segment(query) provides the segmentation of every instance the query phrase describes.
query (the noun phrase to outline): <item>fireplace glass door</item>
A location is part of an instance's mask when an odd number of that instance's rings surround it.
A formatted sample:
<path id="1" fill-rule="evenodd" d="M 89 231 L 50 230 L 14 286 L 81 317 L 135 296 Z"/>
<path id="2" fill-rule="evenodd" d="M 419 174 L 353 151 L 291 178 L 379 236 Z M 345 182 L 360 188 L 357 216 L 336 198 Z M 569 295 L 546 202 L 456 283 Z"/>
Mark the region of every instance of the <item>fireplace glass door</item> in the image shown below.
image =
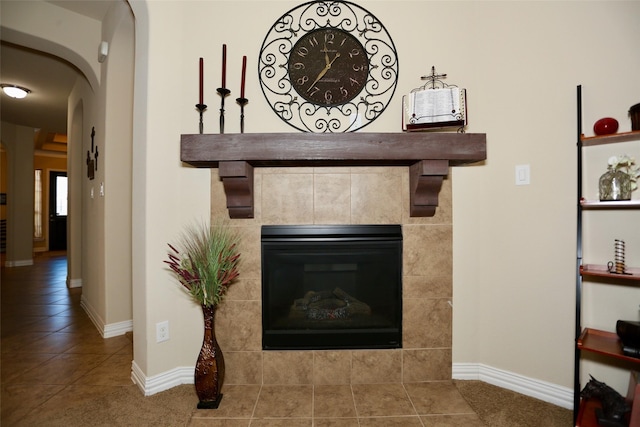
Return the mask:
<path id="1" fill-rule="evenodd" d="M 263 349 L 325 349 L 400 348 L 402 325 L 402 233 L 400 225 L 343 225 L 337 226 L 262 226 L 262 293 Z"/>

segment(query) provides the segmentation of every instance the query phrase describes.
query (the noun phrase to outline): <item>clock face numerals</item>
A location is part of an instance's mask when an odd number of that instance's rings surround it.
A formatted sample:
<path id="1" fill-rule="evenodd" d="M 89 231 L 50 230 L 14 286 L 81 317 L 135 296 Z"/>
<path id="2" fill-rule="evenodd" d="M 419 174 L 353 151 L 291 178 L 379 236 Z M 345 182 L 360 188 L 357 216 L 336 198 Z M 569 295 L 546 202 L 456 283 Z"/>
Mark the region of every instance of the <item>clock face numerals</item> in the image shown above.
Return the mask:
<path id="1" fill-rule="evenodd" d="M 288 59 L 288 70 L 292 86 L 300 96 L 306 100 L 319 105 L 335 106 L 343 104 L 352 100 L 361 92 L 367 81 L 369 70 L 369 63 L 367 54 L 362 45 L 354 36 L 341 30 L 340 29 L 321 29 L 308 33 L 300 38 L 294 46 Z"/>

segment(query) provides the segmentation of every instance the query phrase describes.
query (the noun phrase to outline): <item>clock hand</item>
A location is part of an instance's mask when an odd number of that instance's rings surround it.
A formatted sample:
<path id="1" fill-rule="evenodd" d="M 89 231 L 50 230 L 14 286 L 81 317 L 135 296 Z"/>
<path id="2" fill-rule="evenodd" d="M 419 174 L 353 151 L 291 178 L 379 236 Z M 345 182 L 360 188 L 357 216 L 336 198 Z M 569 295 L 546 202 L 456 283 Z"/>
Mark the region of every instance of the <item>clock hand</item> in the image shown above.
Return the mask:
<path id="1" fill-rule="evenodd" d="M 329 58 L 328 51 L 325 43 L 323 51 L 325 54 L 325 59 L 326 65 L 332 64 Z"/>
<path id="2" fill-rule="evenodd" d="M 338 57 L 340 57 L 340 53 L 336 53 L 336 55 L 320 72 L 317 77 L 309 87 L 307 91 L 308 93 L 315 85 L 327 72 Z"/>

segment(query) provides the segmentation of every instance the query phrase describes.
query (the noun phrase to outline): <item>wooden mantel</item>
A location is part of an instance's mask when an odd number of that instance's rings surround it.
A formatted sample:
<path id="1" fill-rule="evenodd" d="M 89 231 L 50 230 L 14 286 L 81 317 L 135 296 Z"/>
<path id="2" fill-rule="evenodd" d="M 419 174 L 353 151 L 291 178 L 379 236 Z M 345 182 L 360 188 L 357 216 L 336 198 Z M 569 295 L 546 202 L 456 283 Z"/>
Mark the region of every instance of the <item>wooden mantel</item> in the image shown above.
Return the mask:
<path id="1" fill-rule="evenodd" d="M 181 136 L 181 161 L 197 167 L 218 168 L 227 198 L 227 205 L 231 218 L 253 218 L 254 212 L 253 181 L 253 167 L 348 166 L 408 166 L 410 170 L 410 216 L 415 217 L 432 217 L 438 204 L 438 195 L 444 178 L 448 173 L 449 167 L 486 160 L 486 134 L 417 132 L 409 133 L 355 133 L 332 134 L 294 133 L 218 134 L 187 134 Z"/>

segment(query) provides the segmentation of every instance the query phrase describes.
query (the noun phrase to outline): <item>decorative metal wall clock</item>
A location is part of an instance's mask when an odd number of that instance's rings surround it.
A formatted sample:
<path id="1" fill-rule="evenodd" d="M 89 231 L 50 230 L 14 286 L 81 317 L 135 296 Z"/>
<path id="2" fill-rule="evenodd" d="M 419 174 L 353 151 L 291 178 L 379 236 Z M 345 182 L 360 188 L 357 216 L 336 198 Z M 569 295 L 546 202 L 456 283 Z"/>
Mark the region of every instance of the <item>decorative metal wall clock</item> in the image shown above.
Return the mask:
<path id="1" fill-rule="evenodd" d="M 372 14 L 358 5 L 345 1 L 314 0 L 293 8 L 280 17 L 267 33 L 260 51 L 259 62 L 259 78 L 262 90 L 273 111 L 285 122 L 302 132 L 349 132 L 363 128 L 379 117 L 388 105 L 396 89 L 398 77 L 398 58 L 394 43 L 382 23 Z"/>

